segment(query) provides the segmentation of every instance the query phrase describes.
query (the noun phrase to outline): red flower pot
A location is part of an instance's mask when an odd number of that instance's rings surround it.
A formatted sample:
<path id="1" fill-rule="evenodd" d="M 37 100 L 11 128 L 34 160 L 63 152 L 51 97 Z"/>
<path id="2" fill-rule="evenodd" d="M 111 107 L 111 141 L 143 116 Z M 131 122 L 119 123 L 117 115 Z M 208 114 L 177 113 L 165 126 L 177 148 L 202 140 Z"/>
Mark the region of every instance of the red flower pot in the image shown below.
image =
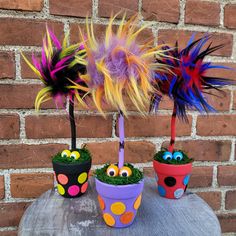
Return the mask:
<path id="1" fill-rule="evenodd" d="M 158 187 L 158 191 L 160 195 L 160 196 L 165 197 L 171 199 L 177 199 L 181 197 L 183 197 L 182 196 L 186 190 L 188 184 L 192 169 L 192 163 L 189 163 L 181 165 L 176 165 L 161 163 L 155 160 L 154 159 L 153 164 L 153 165 L 156 175 Z"/>

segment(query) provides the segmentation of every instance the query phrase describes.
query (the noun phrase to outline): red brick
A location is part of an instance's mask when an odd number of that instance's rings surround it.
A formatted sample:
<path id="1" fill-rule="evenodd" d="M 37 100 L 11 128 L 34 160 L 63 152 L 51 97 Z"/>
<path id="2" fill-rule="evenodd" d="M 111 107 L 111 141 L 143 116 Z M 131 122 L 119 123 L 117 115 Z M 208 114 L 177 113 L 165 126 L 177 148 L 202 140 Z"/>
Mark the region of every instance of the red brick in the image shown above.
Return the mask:
<path id="1" fill-rule="evenodd" d="M 40 116 L 30 116 L 26 117 L 26 134 L 28 138 L 54 138 L 58 137 L 63 138 L 71 138 L 69 118 L 66 116 L 52 116 L 42 115 Z M 97 138 L 98 137 L 111 137 L 112 131 L 112 116 L 107 116 L 106 120 L 101 116 L 95 116 L 81 115 L 76 118 L 77 130 L 77 137 Z"/>
<path id="2" fill-rule="evenodd" d="M 1 175 L 0 178 L 0 199 L 3 199 L 5 195 L 4 179 L 4 178 L 5 177 Z"/>
<path id="3" fill-rule="evenodd" d="M 228 191 L 226 192 L 225 207 L 227 210 L 231 210 L 236 209 L 236 190 L 231 190 L 233 191 Z"/>
<path id="4" fill-rule="evenodd" d="M 92 12 L 92 0 L 85 0 L 87 1 L 81 0 L 66 0 L 68 1 L 60 0 L 49 0 L 49 6 L 50 12 L 51 14 L 60 15 L 71 16 L 82 17 L 91 16 Z"/>
<path id="5" fill-rule="evenodd" d="M 0 215 L 5 217 L 1 217 L 0 220 L 0 227 L 18 226 L 18 225 L 23 214 L 26 209 L 29 205 L 29 203 L 24 202 L 21 202 L 17 203 L 0 203 Z"/>
<path id="6" fill-rule="evenodd" d="M 129 141 L 125 142 L 125 162 L 138 163 L 148 162 L 152 160 L 155 153 L 155 145 L 149 142 L 144 141 L 140 141 L 134 142 Z M 86 147 L 90 150 L 93 157 L 93 164 L 97 164 L 114 163 L 118 162 L 118 154 L 119 146 L 118 142 L 105 142 L 101 143 L 88 143 Z"/>
<path id="7" fill-rule="evenodd" d="M 186 2 L 185 11 L 185 23 L 195 24 L 211 26 L 215 26 L 219 25 L 220 21 L 220 4 L 216 2 L 203 1 L 195 0 L 189 0 Z M 211 12 L 211 14 L 208 13 Z"/>
<path id="8" fill-rule="evenodd" d="M 61 39 L 63 35 L 63 24 L 57 22 L 37 20 L 23 19 L 5 18 L 1 18 L 0 25 L 0 45 L 8 45 L 37 46 L 41 46 L 42 44 L 43 35 L 44 35 L 46 28 L 46 22 L 50 28 L 54 31 L 57 36 Z"/>
<path id="9" fill-rule="evenodd" d="M 185 151 L 188 155 L 196 161 L 228 161 L 230 156 L 231 150 L 231 142 L 229 141 L 220 141 L 206 140 L 208 141 L 202 140 L 191 140 L 187 141 L 177 141 L 174 148 L 179 149 Z M 163 147 L 168 147 L 169 143 L 170 142 L 164 142 Z"/>
<path id="10" fill-rule="evenodd" d="M 214 210 L 219 210 L 221 206 L 221 192 L 217 191 L 213 192 L 213 191 L 209 192 L 197 192 L 197 195 L 203 199 L 203 200 L 207 202 L 210 207 Z"/>
<path id="11" fill-rule="evenodd" d="M 5 159 L 0 161 L 0 169 L 5 169 L 30 168 L 35 168 L 52 167 L 51 158 L 53 156 L 59 152 L 69 147 L 67 146 L 69 145 L 61 144 L 44 144 L 32 145 L 22 144 L 19 144 L 15 145 L 0 145 L 0 153 L 4 154 L 5 155 L 1 155 L 1 159 Z"/>
<path id="12" fill-rule="evenodd" d="M 227 67 L 231 69 L 213 69 L 209 70 L 207 74 L 205 75 L 209 76 L 216 77 L 226 78 L 231 80 L 235 80 L 236 82 L 236 76 L 235 72 L 236 68 L 236 63 L 225 63 L 221 62 L 223 63 L 211 63 L 214 65 L 222 65 Z"/>
<path id="13" fill-rule="evenodd" d="M 190 177 L 189 187 L 191 188 L 206 187 L 210 187 L 212 185 L 213 171 L 213 167 L 208 167 L 200 166 L 198 167 L 193 167 L 192 172 L 191 179 Z"/>
<path id="14" fill-rule="evenodd" d="M 212 107 L 218 111 L 229 111 L 230 105 L 231 95 L 231 91 L 226 89 L 225 89 L 221 91 L 221 92 L 213 90 L 211 90 L 207 91 L 211 93 L 211 95 L 207 94 L 205 94 L 207 101 Z"/>
<path id="15" fill-rule="evenodd" d="M 119 12 L 121 12 L 117 18 L 122 18 L 123 15 L 126 11 L 126 14 L 128 17 L 133 15 L 137 13 L 138 9 L 138 0 L 128 0 L 130 1 L 122 0 L 115 0 L 111 1 L 107 0 L 101 0 L 99 1 L 98 10 L 98 16 L 101 17 L 105 17 L 109 18 L 113 13 L 113 15 Z"/>
<path id="16" fill-rule="evenodd" d="M 0 117 L 0 139 L 14 139 L 19 138 L 20 126 L 19 116 L 16 114 L 1 114 Z"/>
<path id="17" fill-rule="evenodd" d="M 218 184 L 221 186 L 236 186 L 236 166 L 218 166 L 218 174 L 217 176 L 218 180 Z"/>
<path id="18" fill-rule="evenodd" d="M 0 1 L 0 9 L 13 10 L 33 11 L 41 11 L 43 7 L 43 0 L 26 1 L 18 0 L 3 0 L 5 1 Z"/>
<path id="19" fill-rule="evenodd" d="M 231 232 L 236 232 L 236 214 L 232 213 L 227 213 L 218 215 L 217 216 L 220 222 L 222 233 Z"/>
<path id="20" fill-rule="evenodd" d="M 24 79 L 30 79 L 35 78 L 33 79 L 38 79 L 37 75 L 32 71 L 25 61 L 21 55 L 21 77 Z M 24 52 L 23 51 L 24 56 L 31 62 L 32 62 L 32 53 Z M 41 57 L 40 55 L 42 54 L 35 52 L 34 53 L 35 56 L 39 61 Z"/>
<path id="21" fill-rule="evenodd" d="M 158 33 L 158 39 L 159 43 L 163 43 L 164 42 L 169 44 L 174 47 L 175 45 L 176 40 L 178 40 L 179 46 L 181 48 L 185 48 L 187 44 L 193 33 L 196 33 L 195 38 L 196 39 L 202 37 L 207 33 L 203 32 L 197 32 L 180 30 L 164 29 L 160 29 Z M 225 45 L 223 48 L 219 49 L 211 54 L 211 55 L 218 56 L 227 56 L 225 57 L 231 56 L 232 52 L 233 39 L 233 35 L 232 34 L 224 33 L 213 33 L 210 42 L 212 42 L 212 46 L 215 46 L 221 44 Z M 207 46 L 208 45 L 204 46 L 207 47 Z"/>
<path id="22" fill-rule="evenodd" d="M 11 193 L 12 197 L 17 198 L 33 198 L 38 197 L 43 193 L 53 187 L 53 181 L 54 179 L 53 174 L 49 173 L 28 173 L 26 174 L 12 174 L 10 175 L 11 183 Z"/>
<path id="23" fill-rule="evenodd" d="M 236 11 L 236 4 L 227 4 L 226 6 L 225 4 L 224 13 L 224 26 L 231 29 L 235 29 L 236 27 L 236 21 L 235 17 Z"/>
<path id="24" fill-rule="evenodd" d="M 161 0 L 157 1 L 153 0 L 143 0 L 142 3 L 142 16 L 143 14 L 145 20 L 154 20 L 168 22 L 174 23 L 178 23 L 179 19 L 180 12 L 179 5 L 179 0 Z"/>
<path id="25" fill-rule="evenodd" d="M 81 41 L 80 33 L 79 28 L 80 28 L 83 33 L 86 34 L 86 28 L 85 24 L 70 23 L 70 37 L 71 43 L 77 43 Z M 105 28 L 106 30 L 106 25 L 93 24 L 94 30 L 94 34 L 97 40 L 100 40 L 104 38 Z M 113 26 L 114 31 L 116 27 Z"/>
<path id="26" fill-rule="evenodd" d="M 236 135 L 236 116 L 234 115 L 211 115 L 209 116 L 198 116 L 197 121 L 197 133 L 198 135 L 209 136 L 213 136 L 232 135 Z"/>
<path id="27" fill-rule="evenodd" d="M 0 79 L 14 79 L 15 77 L 15 73 L 14 58 L 14 54 L 10 52 L 0 52 Z"/>
<path id="28" fill-rule="evenodd" d="M 13 231 L 0 231 L 1 232 L 1 236 L 17 236 L 17 233 L 19 233 L 15 230 L 11 230 Z"/>
<path id="29" fill-rule="evenodd" d="M 151 115 L 145 118 L 141 116 L 130 115 L 125 121 L 125 131 L 126 137 L 143 137 L 166 136 L 170 136 L 170 124 L 171 116 L 155 115 Z M 191 117 L 189 117 L 189 124 L 185 123 L 182 122 L 178 120 L 177 123 L 177 136 L 183 136 L 190 135 L 191 133 Z"/>
<path id="30" fill-rule="evenodd" d="M 42 87 L 41 85 L 31 84 L 1 84 L 0 87 L 0 95 L 1 93 L 0 100 L 0 108 L 17 109 L 34 109 L 34 104 L 36 96 L 39 91 Z M 49 101 L 42 104 L 42 109 L 51 108 L 55 108 L 55 106 L 52 100 Z"/>

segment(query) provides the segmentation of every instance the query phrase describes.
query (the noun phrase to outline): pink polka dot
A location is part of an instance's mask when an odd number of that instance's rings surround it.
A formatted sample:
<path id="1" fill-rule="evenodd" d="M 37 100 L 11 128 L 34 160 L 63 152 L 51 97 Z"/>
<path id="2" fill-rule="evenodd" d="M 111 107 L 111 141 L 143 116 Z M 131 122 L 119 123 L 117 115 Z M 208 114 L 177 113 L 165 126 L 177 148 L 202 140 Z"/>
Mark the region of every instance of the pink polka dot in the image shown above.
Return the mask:
<path id="1" fill-rule="evenodd" d="M 63 174 L 59 174 L 57 177 L 59 182 L 60 183 L 64 185 L 68 183 L 68 177 L 67 176 Z"/>
<path id="2" fill-rule="evenodd" d="M 88 186 L 88 182 L 87 182 L 83 184 L 81 188 L 81 192 L 83 193 L 86 192 Z"/>
<path id="3" fill-rule="evenodd" d="M 80 190 L 79 186 L 75 185 L 73 185 L 69 187 L 68 190 L 69 195 L 74 196 L 78 194 Z"/>

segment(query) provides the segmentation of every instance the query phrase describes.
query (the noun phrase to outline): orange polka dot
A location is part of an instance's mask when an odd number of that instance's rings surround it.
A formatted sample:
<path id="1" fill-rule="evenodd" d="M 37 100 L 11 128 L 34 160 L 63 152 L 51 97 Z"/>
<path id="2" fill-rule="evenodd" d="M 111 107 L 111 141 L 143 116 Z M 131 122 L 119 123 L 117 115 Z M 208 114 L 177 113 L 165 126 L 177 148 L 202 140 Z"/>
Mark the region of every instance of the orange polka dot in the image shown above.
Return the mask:
<path id="1" fill-rule="evenodd" d="M 126 207 L 124 203 L 120 202 L 116 202 L 112 204 L 110 208 L 112 213 L 116 215 L 120 215 L 124 213 L 126 209 Z"/>
<path id="2" fill-rule="evenodd" d="M 57 178 L 60 184 L 66 185 L 68 182 L 68 177 L 67 176 L 63 174 L 59 174 L 58 176 L 57 174 Z"/>
<path id="3" fill-rule="evenodd" d="M 115 220 L 110 214 L 106 213 L 104 213 L 103 216 L 103 218 L 105 222 L 108 226 L 113 226 L 115 224 Z"/>
<path id="4" fill-rule="evenodd" d="M 103 199 L 102 199 L 100 195 L 98 195 L 98 199 L 99 205 L 102 211 L 103 210 L 105 209 L 105 203 Z"/>
<path id="5" fill-rule="evenodd" d="M 142 196 L 142 194 L 140 194 L 134 203 L 134 209 L 136 209 L 136 210 L 140 207 Z"/>
<path id="6" fill-rule="evenodd" d="M 82 193 L 86 192 L 88 186 L 88 182 L 86 182 L 82 185 L 81 190 Z"/>
<path id="7" fill-rule="evenodd" d="M 134 217 L 134 213 L 132 212 L 126 212 L 122 215 L 121 215 L 120 219 L 121 223 L 125 224 L 129 224 L 131 221 L 132 223 L 132 221 Z"/>

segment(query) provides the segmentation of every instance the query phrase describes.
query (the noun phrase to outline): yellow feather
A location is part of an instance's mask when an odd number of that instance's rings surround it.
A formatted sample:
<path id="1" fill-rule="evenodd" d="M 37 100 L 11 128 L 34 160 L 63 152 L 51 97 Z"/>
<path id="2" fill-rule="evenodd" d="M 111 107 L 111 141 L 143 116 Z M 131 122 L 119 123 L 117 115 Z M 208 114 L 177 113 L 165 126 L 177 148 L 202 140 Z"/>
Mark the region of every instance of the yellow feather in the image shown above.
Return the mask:
<path id="1" fill-rule="evenodd" d="M 52 88 L 48 86 L 46 87 L 41 89 L 38 93 L 35 100 L 35 107 L 36 111 L 38 111 L 40 107 L 42 99 L 46 97 L 46 96 L 50 96 L 49 93 L 52 89 Z"/>

